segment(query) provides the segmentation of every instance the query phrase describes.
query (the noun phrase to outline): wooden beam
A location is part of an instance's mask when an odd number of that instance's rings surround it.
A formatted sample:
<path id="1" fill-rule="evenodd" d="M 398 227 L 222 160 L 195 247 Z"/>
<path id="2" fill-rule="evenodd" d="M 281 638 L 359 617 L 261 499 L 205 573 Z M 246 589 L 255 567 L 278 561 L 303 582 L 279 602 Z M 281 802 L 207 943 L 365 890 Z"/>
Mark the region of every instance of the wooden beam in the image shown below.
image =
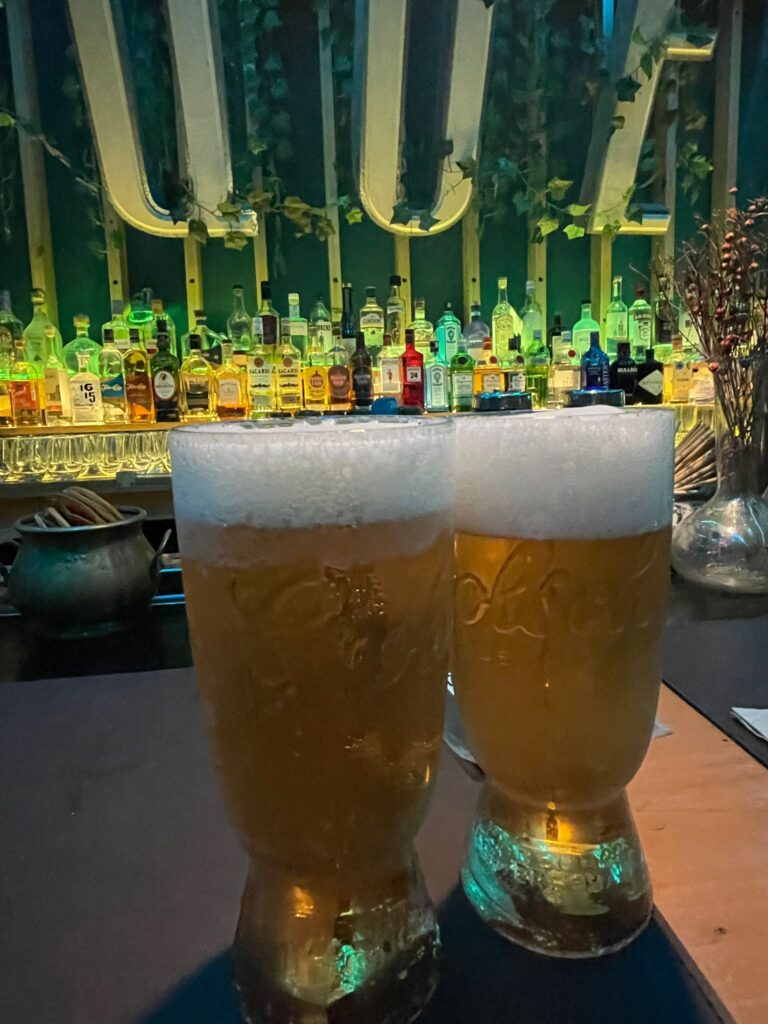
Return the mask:
<path id="1" fill-rule="evenodd" d="M 667 233 L 652 237 L 652 264 L 673 260 L 675 252 L 677 169 L 677 122 L 676 115 L 679 103 L 677 66 L 670 63 L 664 67 L 654 113 L 654 135 L 658 174 L 658 178 L 655 184 L 655 198 L 670 212 Z M 657 276 L 651 271 L 649 299 L 654 302 L 657 297 Z"/>
<path id="2" fill-rule="evenodd" d="M 607 307 L 610 301 L 612 270 L 612 239 L 602 233 L 591 235 L 590 270 L 592 313 L 594 319 L 603 327 L 603 318 Z"/>
<path id="3" fill-rule="evenodd" d="M 32 285 L 45 290 L 49 316 L 54 322 L 58 322 L 57 298 L 43 149 L 41 143 L 20 130 L 18 135 L 27 231 L 29 259 Z M 38 128 L 40 123 L 30 5 L 29 0 L 5 0 L 15 107 L 20 118 Z"/>
<path id="4" fill-rule="evenodd" d="M 536 298 L 541 306 L 545 338 L 548 323 L 547 316 L 547 243 L 545 238 L 541 243 L 528 243 L 527 266 L 528 279 L 536 284 Z"/>
<path id="5" fill-rule="evenodd" d="M 126 300 L 129 296 L 129 282 L 127 264 L 125 225 L 110 203 L 105 190 L 102 190 L 102 207 L 104 223 L 109 281 L 110 300 Z"/>
<path id="6" fill-rule="evenodd" d="M 188 320 L 190 331 L 195 322 L 194 310 L 204 308 L 203 294 L 201 256 L 201 245 L 193 236 L 188 236 L 183 239 L 184 251 Z"/>
<path id="7" fill-rule="evenodd" d="M 411 278 L 410 241 L 408 236 L 400 235 L 394 235 L 395 273 L 401 277 L 402 283 L 400 292 L 405 306 L 406 326 L 412 322 L 413 316 Z"/>
<path id="8" fill-rule="evenodd" d="M 330 304 L 332 309 L 342 307 L 342 277 L 339 226 L 336 138 L 333 72 L 333 56 L 331 39 L 330 0 L 318 0 L 317 7 L 321 104 L 323 133 L 323 161 L 326 213 L 334 228 L 334 233 L 327 238 L 327 246 Z"/>
<path id="9" fill-rule="evenodd" d="M 481 302 L 479 211 L 473 203 L 462 221 L 462 265 L 463 287 L 463 314 L 465 322 L 469 320 L 472 302 Z"/>
<path id="10" fill-rule="evenodd" d="M 715 90 L 712 191 L 712 224 L 722 225 L 725 211 L 732 202 L 728 191 L 737 184 L 738 127 L 741 84 L 741 59 L 743 24 L 743 0 L 721 0 L 720 5 L 718 41 L 716 51 Z"/>

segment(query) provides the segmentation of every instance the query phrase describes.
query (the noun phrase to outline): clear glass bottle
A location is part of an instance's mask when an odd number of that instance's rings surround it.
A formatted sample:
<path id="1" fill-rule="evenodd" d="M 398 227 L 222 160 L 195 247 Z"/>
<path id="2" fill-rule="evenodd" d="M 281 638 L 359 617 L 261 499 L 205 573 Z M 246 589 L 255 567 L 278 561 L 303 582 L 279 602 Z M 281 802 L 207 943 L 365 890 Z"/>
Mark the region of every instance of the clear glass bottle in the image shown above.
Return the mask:
<path id="1" fill-rule="evenodd" d="M 95 424 L 102 423 L 104 419 L 104 413 L 101 392 L 101 384 L 98 374 L 91 369 L 91 355 L 87 349 L 80 349 L 77 353 L 77 370 L 69 380 L 69 384 L 72 408 L 72 423 L 77 424 Z"/>
<path id="2" fill-rule="evenodd" d="M 631 405 L 635 403 L 635 397 L 637 378 L 637 365 L 631 354 L 631 342 L 617 342 L 617 358 L 610 364 L 609 375 L 609 384 L 611 389 L 619 389 L 624 391 L 626 405 Z"/>
<path id="3" fill-rule="evenodd" d="M 390 294 L 387 301 L 386 311 L 385 332 L 390 335 L 395 354 L 402 355 L 405 344 L 406 313 L 404 301 L 400 293 L 400 287 L 403 279 L 398 275 L 390 275 Z"/>
<path id="4" fill-rule="evenodd" d="M 352 286 L 349 282 L 342 285 L 342 305 L 341 338 L 349 357 L 350 359 L 356 344 L 357 324 L 354 308 Z"/>
<path id="5" fill-rule="evenodd" d="M 374 362 L 383 344 L 384 326 L 384 311 L 377 301 L 375 288 L 369 285 L 366 289 L 366 300 L 360 311 L 360 328 L 365 335 L 366 346 Z"/>
<path id="6" fill-rule="evenodd" d="M 251 418 L 256 419 L 264 417 L 276 408 L 275 387 L 273 362 L 274 354 L 274 346 L 266 344 L 263 339 L 260 317 L 255 317 L 252 331 L 254 340 L 248 359 L 247 368 Z"/>
<path id="7" fill-rule="evenodd" d="M 324 301 L 323 296 L 318 295 L 310 316 L 310 332 L 316 335 L 318 342 L 327 356 L 333 344 L 333 328 L 331 314 Z"/>
<path id="8" fill-rule="evenodd" d="M 572 334 L 572 343 L 580 358 L 589 350 L 591 343 L 591 336 L 594 331 L 600 332 L 600 324 L 592 317 L 592 305 L 590 299 L 583 299 L 581 303 L 581 314 L 579 320 L 573 325 Z"/>
<path id="9" fill-rule="evenodd" d="M 463 337 L 466 343 L 466 352 L 474 359 L 478 359 L 482 350 L 484 339 L 490 335 L 490 329 L 483 319 L 480 303 L 473 303 L 471 306 L 470 319 L 463 329 Z"/>
<path id="10" fill-rule="evenodd" d="M 571 331 L 564 330 L 556 339 L 553 345 L 553 360 L 550 368 L 548 394 L 548 408 L 560 408 L 567 405 L 570 392 L 581 388 L 581 362 L 577 351 L 572 345 Z"/>
<path id="11" fill-rule="evenodd" d="M 508 281 L 506 276 L 500 276 L 498 280 L 498 290 L 497 303 L 493 310 L 491 319 L 493 350 L 500 362 L 506 357 L 508 342 L 510 338 L 521 333 L 522 325 L 520 317 L 507 298 Z"/>
<path id="12" fill-rule="evenodd" d="M 327 355 L 323 341 L 318 332 L 311 330 L 308 340 L 308 348 L 302 371 L 303 393 L 303 405 L 306 410 L 317 412 L 325 412 L 329 407 L 329 391 Z"/>
<path id="13" fill-rule="evenodd" d="M 581 356 L 581 385 L 583 389 L 592 390 L 601 390 L 609 388 L 610 361 L 608 355 L 600 348 L 600 333 L 598 330 L 591 332 L 589 349 Z"/>
<path id="14" fill-rule="evenodd" d="M 57 349 L 56 340 L 57 331 L 53 324 L 49 323 L 45 330 L 44 347 L 48 354 L 43 370 L 43 376 L 45 399 L 45 419 L 46 425 L 65 425 L 72 422 L 72 409 L 68 375 L 66 369 Z"/>
<path id="15" fill-rule="evenodd" d="M 532 394 L 534 408 L 545 409 L 547 405 L 550 357 L 548 348 L 542 336 L 541 330 L 535 328 L 532 340 L 524 354 L 526 373 L 526 387 Z"/>
<path id="16" fill-rule="evenodd" d="M 414 332 L 408 327 L 405 333 L 405 350 L 402 356 L 402 370 L 403 382 L 402 403 L 404 407 L 418 408 L 423 409 L 425 400 L 424 375 L 424 355 L 416 348 Z"/>
<path id="17" fill-rule="evenodd" d="M 23 338 L 23 326 L 21 321 L 14 314 L 11 307 L 11 298 L 10 291 L 6 290 L 0 290 L 0 329 L 5 328 L 9 332 L 14 344 L 19 338 Z"/>
<path id="18" fill-rule="evenodd" d="M 152 289 L 144 288 L 135 294 L 131 301 L 129 311 L 126 317 L 129 329 L 133 328 L 139 331 L 140 339 L 146 345 L 151 340 L 155 324 L 155 319 L 152 312 Z"/>
<path id="19" fill-rule="evenodd" d="M 473 383 L 473 394 L 478 394 L 503 390 L 503 374 L 500 362 L 494 352 L 492 337 L 486 337 L 478 360 L 475 364 Z"/>
<path id="20" fill-rule="evenodd" d="M 300 305 L 300 297 L 298 293 L 289 293 L 288 298 L 289 307 L 288 326 L 288 333 L 292 343 L 298 350 L 303 361 L 308 347 L 308 320 L 301 316 Z"/>
<path id="21" fill-rule="evenodd" d="M 302 359 L 300 351 L 294 344 L 290 335 L 285 335 L 274 358 L 275 381 L 277 409 L 282 412 L 294 413 L 301 408 L 302 396 Z"/>
<path id="22" fill-rule="evenodd" d="M 39 288 L 33 288 L 31 292 L 31 300 L 33 312 L 30 322 L 24 329 L 23 333 L 27 355 L 31 361 L 46 363 L 50 348 L 52 344 L 59 359 L 63 362 L 63 343 L 60 333 L 48 315 L 44 290 Z M 53 335 L 49 334 L 47 329 L 53 327 Z"/>
<path id="23" fill-rule="evenodd" d="M 461 322 L 455 314 L 450 301 L 446 300 L 443 311 L 435 329 L 435 334 L 438 342 L 440 358 L 445 362 L 446 366 L 450 366 L 451 361 L 458 350 L 458 343 L 462 333 Z"/>
<path id="24" fill-rule="evenodd" d="M 227 335 L 232 345 L 233 359 L 236 364 L 245 367 L 247 363 L 247 355 L 252 342 L 251 332 L 253 319 L 245 308 L 244 289 L 240 284 L 232 287 L 232 311 L 227 321 Z"/>
<path id="25" fill-rule="evenodd" d="M 563 347 L 563 338 L 562 313 L 556 312 L 553 316 L 553 322 L 548 331 L 547 338 L 547 343 L 551 358 L 554 362 L 555 356 L 555 351 L 559 348 L 561 351 Z M 568 330 L 568 345 L 571 346 L 571 332 Z"/>
<path id="26" fill-rule="evenodd" d="M 158 297 L 152 300 L 151 306 L 154 322 L 152 329 L 152 334 L 154 342 L 153 348 L 155 353 L 158 349 L 157 340 L 158 335 L 162 332 L 168 335 L 170 346 L 170 351 L 174 356 L 178 358 L 176 325 L 171 315 L 165 310 L 163 300 Z"/>
<path id="27" fill-rule="evenodd" d="M 459 338 L 457 351 L 451 361 L 449 373 L 450 377 L 450 392 L 451 410 L 455 412 L 472 411 L 474 372 L 474 360 L 468 350 L 466 340 L 463 336 Z"/>
<path id="28" fill-rule="evenodd" d="M 434 326 L 426 317 L 425 300 L 420 298 L 414 301 L 414 320 L 407 328 L 413 332 L 414 340 L 417 349 L 425 358 L 428 356 L 431 342 L 434 337 Z"/>
<path id="29" fill-rule="evenodd" d="M 605 315 L 605 322 L 606 352 L 609 357 L 615 357 L 617 352 L 617 345 L 619 341 L 626 341 L 628 336 L 628 311 L 622 297 L 622 290 L 623 280 L 621 275 L 615 275 L 612 281 L 612 292 L 611 301 L 607 308 Z"/>
<path id="30" fill-rule="evenodd" d="M 539 331 L 539 339 L 544 338 L 544 326 L 542 309 L 536 297 L 536 282 L 528 280 L 526 284 L 526 295 L 525 302 L 521 311 L 522 327 L 521 335 L 523 355 L 528 358 L 528 349 L 533 347 L 535 332 Z"/>
<path id="31" fill-rule="evenodd" d="M 104 423 L 124 423 L 128 420 L 124 358 L 116 343 L 112 328 L 107 327 L 103 328 L 103 345 L 98 358 L 101 397 L 104 411 Z"/>
<path id="32" fill-rule="evenodd" d="M 157 352 L 151 360 L 152 385 L 156 422 L 180 422 L 182 417 L 180 366 L 179 360 L 171 350 L 171 339 L 166 331 L 159 330 L 157 337 Z"/>
<path id="33" fill-rule="evenodd" d="M 248 412 L 248 380 L 246 370 L 233 362 L 233 347 L 231 341 L 224 341 L 222 345 L 222 364 L 215 372 L 214 384 L 215 396 L 215 409 L 217 417 L 222 420 L 227 419 L 244 419 Z"/>
<path id="34" fill-rule="evenodd" d="M 98 357 L 102 347 L 90 338 L 89 333 L 90 321 L 88 315 L 78 314 L 73 319 L 75 330 L 75 337 L 64 346 L 64 361 L 67 371 L 71 375 L 79 372 L 79 361 L 78 357 L 80 352 L 87 352 L 89 356 L 88 370 L 98 376 Z"/>
<path id="35" fill-rule="evenodd" d="M 154 408 L 152 388 L 150 359 L 140 332 L 137 328 L 130 328 L 131 347 L 124 359 L 125 387 L 128 416 L 129 422 L 146 423 L 154 422 Z"/>
<path id="36" fill-rule="evenodd" d="M 130 340 L 129 327 L 124 314 L 124 302 L 120 299 L 113 299 L 111 303 L 111 319 L 102 325 L 102 339 L 104 339 L 107 329 L 111 331 L 115 345 L 123 356 L 130 350 Z"/>
<path id="37" fill-rule="evenodd" d="M 658 405 L 663 403 L 664 368 L 663 363 L 655 358 L 655 352 L 653 348 L 647 348 L 645 360 L 637 366 L 637 373 L 635 393 L 636 402 L 646 405 Z"/>
<path id="38" fill-rule="evenodd" d="M 38 363 L 29 361 L 26 355 L 21 323 L 19 322 L 17 335 L 14 339 L 14 356 L 9 384 L 14 425 L 18 427 L 40 426 L 44 424 L 44 398 L 42 368 Z M 6 320 L 3 326 L 8 330 Z"/>
<path id="39" fill-rule="evenodd" d="M 447 412 L 450 408 L 450 386 L 448 368 L 439 351 L 439 343 L 436 338 L 430 344 L 430 354 L 425 365 L 426 388 L 425 393 L 425 407 L 427 411 L 436 413 Z"/>
<path id="40" fill-rule="evenodd" d="M 357 333 L 355 351 L 352 356 L 350 365 L 352 386 L 352 400 L 355 408 L 369 408 L 373 400 L 373 385 L 372 358 L 365 342 L 367 337 L 362 330 Z"/>
<path id="41" fill-rule="evenodd" d="M 635 300 L 630 307 L 628 313 L 628 334 L 630 346 L 630 353 L 633 360 L 644 359 L 647 348 L 652 346 L 653 311 L 646 299 L 644 287 L 638 285 L 635 290 Z"/>
<path id="42" fill-rule="evenodd" d="M 391 335 L 385 333 L 382 346 L 377 359 L 379 384 L 379 392 L 382 396 L 395 398 L 400 405 L 402 397 L 402 364 L 401 355 L 396 352 Z"/>
<path id="43" fill-rule="evenodd" d="M 180 371 L 182 394 L 182 416 L 185 421 L 206 421 L 212 419 L 213 405 L 213 389 L 214 369 L 202 354 L 202 338 L 197 334 L 192 332 L 189 336 L 189 355 L 182 364 Z"/>

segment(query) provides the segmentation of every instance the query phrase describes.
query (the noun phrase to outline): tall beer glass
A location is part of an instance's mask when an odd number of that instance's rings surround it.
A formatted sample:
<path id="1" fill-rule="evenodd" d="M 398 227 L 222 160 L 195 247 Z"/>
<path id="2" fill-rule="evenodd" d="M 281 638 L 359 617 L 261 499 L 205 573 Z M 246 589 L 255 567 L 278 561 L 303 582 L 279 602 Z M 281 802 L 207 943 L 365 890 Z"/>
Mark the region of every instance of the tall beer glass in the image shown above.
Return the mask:
<path id="1" fill-rule="evenodd" d="M 653 906 L 648 875 L 624 791 L 642 763 L 651 736 L 659 690 L 659 646 L 670 572 L 674 414 L 667 411 L 584 410 L 463 418 L 457 425 L 456 587 L 453 680 L 471 749 L 487 775 L 463 873 L 464 890 L 480 915 L 509 939 L 545 954 L 572 957 L 596 956 L 624 946 L 645 926 Z"/>
<path id="2" fill-rule="evenodd" d="M 177 429 L 171 439 L 174 492 L 193 652 L 220 784 L 233 822 L 251 859 L 234 949 L 236 978 L 246 1019 L 255 1022 L 398 1024 L 412 1019 L 433 991 L 437 927 L 411 841 L 425 813 L 439 751 L 450 632 L 454 425 L 446 420 L 353 419 L 341 420 L 216 424 Z"/>

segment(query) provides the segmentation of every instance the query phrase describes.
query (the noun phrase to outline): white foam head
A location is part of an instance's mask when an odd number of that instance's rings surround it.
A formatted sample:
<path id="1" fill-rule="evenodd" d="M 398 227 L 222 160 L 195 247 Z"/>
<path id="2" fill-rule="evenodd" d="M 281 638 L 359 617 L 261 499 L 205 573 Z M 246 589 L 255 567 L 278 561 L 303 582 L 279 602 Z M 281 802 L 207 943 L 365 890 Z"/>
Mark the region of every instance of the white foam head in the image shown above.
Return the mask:
<path id="1" fill-rule="evenodd" d="M 624 537 L 659 529 L 670 524 L 672 513 L 675 416 L 668 410 L 613 410 L 598 408 L 522 414 L 458 417 L 456 529 L 482 535 L 545 539 Z"/>
<path id="2" fill-rule="evenodd" d="M 454 425 L 448 420 L 429 420 L 388 417 L 351 417 L 347 419 L 212 423 L 176 429 L 170 439 L 173 473 L 174 504 L 178 521 L 216 526 L 241 524 L 265 528 L 299 528 L 323 525 L 353 525 L 411 519 L 452 510 L 453 500 Z"/>

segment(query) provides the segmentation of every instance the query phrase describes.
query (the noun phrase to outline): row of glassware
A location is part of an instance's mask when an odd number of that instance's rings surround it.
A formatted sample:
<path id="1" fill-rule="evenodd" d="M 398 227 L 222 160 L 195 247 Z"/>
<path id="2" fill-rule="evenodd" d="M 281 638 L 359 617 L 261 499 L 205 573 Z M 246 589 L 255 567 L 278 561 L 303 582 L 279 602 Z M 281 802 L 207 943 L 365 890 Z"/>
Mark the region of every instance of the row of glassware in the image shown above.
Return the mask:
<path id="1" fill-rule="evenodd" d="M 171 469 L 168 448 L 168 432 L 164 430 L 115 432 L 0 437 L 0 479 L 6 483 L 51 482 L 80 479 L 113 479 L 120 471 L 132 471 L 142 475 L 169 474 Z"/>

